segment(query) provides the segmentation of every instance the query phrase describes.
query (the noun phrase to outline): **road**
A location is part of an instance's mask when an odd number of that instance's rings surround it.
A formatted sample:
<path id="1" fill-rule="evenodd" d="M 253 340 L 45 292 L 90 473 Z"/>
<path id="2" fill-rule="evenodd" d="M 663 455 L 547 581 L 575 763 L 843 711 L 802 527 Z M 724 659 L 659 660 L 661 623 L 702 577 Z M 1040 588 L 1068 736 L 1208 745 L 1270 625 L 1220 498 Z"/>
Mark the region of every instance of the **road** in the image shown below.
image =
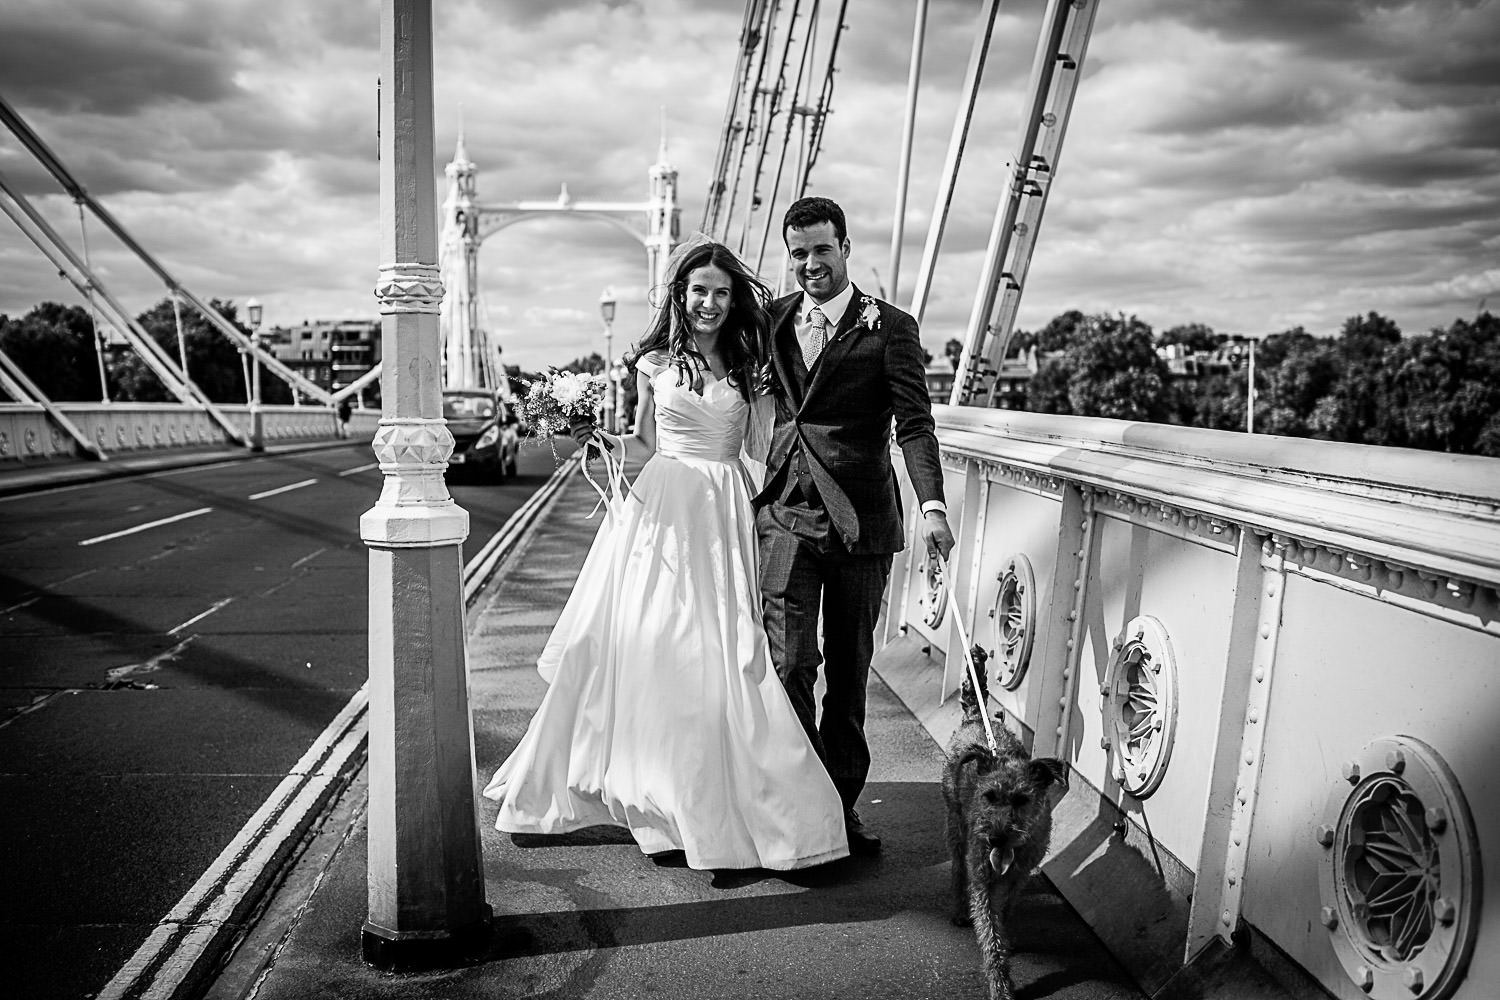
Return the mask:
<path id="1" fill-rule="evenodd" d="M 367 555 L 357 522 L 378 496 L 381 478 L 366 444 L 343 448 L 234 461 L 0 499 L 0 839 L 0 962 L 13 995 L 34 998 L 93 996 L 214 859 L 366 678 Z M 471 516 L 466 562 L 551 473 L 554 458 L 546 448 L 522 447 L 520 476 L 498 485 L 453 483 L 450 490 Z"/>

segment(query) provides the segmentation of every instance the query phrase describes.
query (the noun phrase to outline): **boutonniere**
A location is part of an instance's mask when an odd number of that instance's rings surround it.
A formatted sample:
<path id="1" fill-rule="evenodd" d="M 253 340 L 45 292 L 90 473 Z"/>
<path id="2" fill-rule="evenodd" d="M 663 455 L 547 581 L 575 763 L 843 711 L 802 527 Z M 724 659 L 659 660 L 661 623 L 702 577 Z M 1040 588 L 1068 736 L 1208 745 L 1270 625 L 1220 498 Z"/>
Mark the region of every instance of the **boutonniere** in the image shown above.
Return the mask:
<path id="1" fill-rule="evenodd" d="M 863 295 L 860 300 L 861 310 L 859 315 L 860 323 L 872 332 L 878 329 L 880 321 L 880 313 L 877 301 L 869 295 Z"/>

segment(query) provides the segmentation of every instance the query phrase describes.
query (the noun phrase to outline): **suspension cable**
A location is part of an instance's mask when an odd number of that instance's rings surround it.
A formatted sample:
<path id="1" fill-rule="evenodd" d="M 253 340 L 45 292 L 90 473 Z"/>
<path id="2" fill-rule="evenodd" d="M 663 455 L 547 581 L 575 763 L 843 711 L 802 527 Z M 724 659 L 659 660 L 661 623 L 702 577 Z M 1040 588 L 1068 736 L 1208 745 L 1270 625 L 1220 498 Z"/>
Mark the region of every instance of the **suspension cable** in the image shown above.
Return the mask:
<path id="1" fill-rule="evenodd" d="M 747 0 L 739 41 L 739 49 L 710 185 L 700 229 L 711 234 L 716 226 L 726 184 L 730 156 L 737 132 L 735 118 L 744 89 L 749 80 L 754 53 L 760 42 L 759 21 L 764 0 Z"/>
<path id="2" fill-rule="evenodd" d="M 764 28 L 761 32 L 759 56 L 754 83 L 747 104 L 746 121 L 738 137 L 738 152 L 736 158 L 733 181 L 730 187 L 730 198 L 724 221 L 722 240 L 727 244 L 729 231 L 731 227 L 751 137 L 757 127 L 758 110 L 764 96 L 762 86 L 766 66 L 773 43 L 776 18 L 779 12 L 780 0 L 772 0 L 765 11 Z"/>
<path id="3" fill-rule="evenodd" d="M 762 228 L 756 261 L 755 270 L 759 274 L 764 262 L 764 257 L 788 151 L 790 147 L 791 134 L 798 115 L 798 98 L 801 93 L 803 77 L 812 56 L 814 32 L 822 0 L 812 0 L 808 18 L 808 29 L 805 34 L 802 54 L 799 59 L 798 69 L 792 89 L 792 96 L 783 131 L 780 155 L 778 159 L 769 199 L 765 202 Z"/>
<path id="4" fill-rule="evenodd" d="M 85 285 L 85 294 L 89 305 L 94 347 L 100 385 L 101 403 L 108 404 L 110 399 L 103 355 L 105 347 L 102 334 L 99 328 L 98 315 L 93 292 L 92 270 L 83 200 L 75 196 L 75 204 L 78 211 L 84 260 L 90 276 Z"/>
<path id="5" fill-rule="evenodd" d="M 776 117 L 780 110 L 782 98 L 786 88 L 786 70 L 790 49 L 800 12 L 801 0 L 793 0 L 779 62 L 777 81 L 770 98 L 770 107 L 764 122 L 757 149 L 757 157 L 750 190 L 750 199 L 743 217 L 737 251 L 740 255 L 744 255 L 750 227 L 750 222 L 760 202 L 759 190 L 769 144 L 771 140 Z"/>
<path id="6" fill-rule="evenodd" d="M 185 343 L 185 337 L 180 308 L 180 297 L 176 288 L 172 288 L 172 301 L 179 354 L 179 363 L 184 381 L 189 381 L 188 367 Z"/>
<path id="7" fill-rule="evenodd" d="M 811 173 L 821 149 L 827 114 L 831 114 L 831 106 L 838 48 L 842 34 L 846 27 L 845 18 L 848 7 L 848 0 L 842 0 L 830 49 L 823 87 L 816 107 L 810 153 L 796 189 L 796 197 L 805 196 Z"/>

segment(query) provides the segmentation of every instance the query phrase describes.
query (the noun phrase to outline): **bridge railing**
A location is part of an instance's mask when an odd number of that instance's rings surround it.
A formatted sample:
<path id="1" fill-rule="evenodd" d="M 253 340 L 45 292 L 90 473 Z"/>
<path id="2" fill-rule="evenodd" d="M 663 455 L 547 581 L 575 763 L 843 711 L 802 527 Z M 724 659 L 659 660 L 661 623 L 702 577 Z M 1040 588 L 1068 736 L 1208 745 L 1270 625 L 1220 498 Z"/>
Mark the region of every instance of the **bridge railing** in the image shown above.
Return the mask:
<path id="1" fill-rule="evenodd" d="M 1240 941 L 1290 977 L 1315 980 L 1337 997 L 1481 997 L 1500 979 L 1500 496 L 1500 460 L 1084 418 L 936 406 L 956 546 L 946 573 L 930 564 L 914 536 L 892 569 L 883 665 L 915 712 L 936 730 L 951 729 L 963 657 L 952 609 L 988 653 L 991 695 L 1037 755 L 1060 755 L 1072 767 L 1072 788 L 1055 813 L 1053 852 L 1044 870 L 1152 993 L 1189 962 Z M 903 477 L 907 511 L 917 506 Z"/>
<path id="2" fill-rule="evenodd" d="M 59 403 L 53 405 L 107 455 L 226 445 L 227 438 L 222 428 L 201 410 L 176 404 L 118 403 Z M 70 460 L 78 457 L 76 441 L 51 420 L 40 404 L 0 403 L 0 467 L 11 462 Z M 331 440 L 346 435 L 333 409 L 319 406 L 261 405 L 263 437 L 266 446 L 306 441 Z M 373 437 L 378 410 L 355 410 L 346 433 L 360 437 Z M 247 436 L 251 430 L 250 407 L 244 404 L 227 404 L 219 407 Z"/>

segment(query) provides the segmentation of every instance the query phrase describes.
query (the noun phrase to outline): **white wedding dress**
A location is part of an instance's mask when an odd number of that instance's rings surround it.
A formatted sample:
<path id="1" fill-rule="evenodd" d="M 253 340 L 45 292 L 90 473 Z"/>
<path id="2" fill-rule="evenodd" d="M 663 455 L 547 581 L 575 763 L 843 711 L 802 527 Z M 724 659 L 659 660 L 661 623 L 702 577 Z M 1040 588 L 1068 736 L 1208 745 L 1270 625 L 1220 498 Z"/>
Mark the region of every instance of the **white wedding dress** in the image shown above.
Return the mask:
<path id="1" fill-rule="evenodd" d="M 483 792 L 500 804 L 495 827 L 513 833 L 558 834 L 600 824 L 627 827 L 645 854 L 682 850 L 692 869 L 796 869 L 848 855 L 840 798 L 813 750 L 770 661 L 762 621 L 751 483 L 740 455 L 752 409 L 733 386 L 706 373 L 700 396 L 656 355 L 638 364 L 652 378 L 658 445 L 624 499 L 611 505 L 537 666 L 550 687 L 519 744 Z"/>

